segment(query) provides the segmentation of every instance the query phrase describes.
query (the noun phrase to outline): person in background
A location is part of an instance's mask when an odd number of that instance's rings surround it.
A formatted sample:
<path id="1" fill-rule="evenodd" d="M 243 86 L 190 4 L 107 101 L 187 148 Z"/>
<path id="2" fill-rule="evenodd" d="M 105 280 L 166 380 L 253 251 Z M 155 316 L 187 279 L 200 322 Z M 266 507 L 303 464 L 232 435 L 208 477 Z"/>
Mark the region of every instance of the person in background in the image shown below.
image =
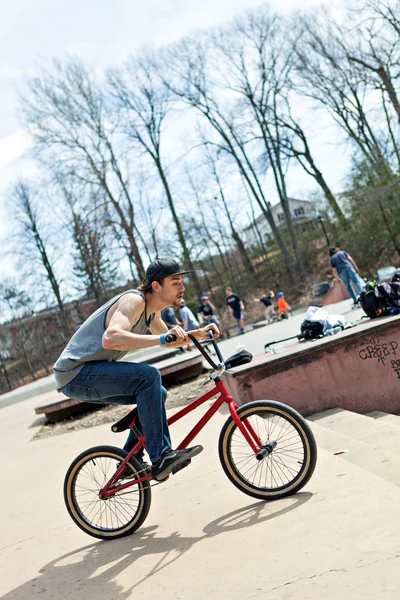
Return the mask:
<path id="1" fill-rule="evenodd" d="M 186 305 L 185 301 L 182 298 L 180 305 L 179 312 L 182 323 L 182 326 L 185 331 L 190 331 L 195 329 L 199 329 L 200 325 L 198 321 L 195 317 L 193 313 Z M 190 343 L 186 350 L 191 351 Z"/>
<path id="2" fill-rule="evenodd" d="M 161 313 L 161 317 L 164 323 L 167 325 L 168 329 L 170 329 L 176 325 L 180 325 L 177 320 L 174 308 L 170 306 L 164 309 L 163 309 Z"/>
<path id="3" fill-rule="evenodd" d="M 291 309 L 290 305 L 287 303 L 284 297 L 284 293 L 283 292 L 279 292 L 277 293 L 277 297 L 278 303 L 277 301 L 278 318 L 283 319 L 288 319 L 288 314 Z"/>
<path id="4" fill-rule="evenodd" d="M 351 256 L 347 252 L 340 250 L 332 245 L 329 249 L 331 267 L 336 278 L 344 282 L 350 295 L 353 300 L 354 305 L 359 304 L 359 296 L 364 286 L 358 274 L 359 270 L 357 265 Z M 355 284 L 358 293 L 358 297 L 354 290 L 351 281 Z"/>
<path id="5" fill-rule="evenodd" d="M 265 294 L 259 299 L 255 298 L 254 300 L 257 302 L 261 302 L 264 306 L 265 310 L 265 319 L 269 321 L 267 322 L 272 322 L 274 319 L 275 311 L 274 307 L 272 303 L 272 300 L 275 296 L 274 292 L 271 289 L 268 294 L 263 293 Z"/>
<path id="6" fill-rule="evenodd" d="M 226 287 L 225 291 L 226 293 L 226 302 L 228 309 L 228 313 L 234 316 L 237 321 L 239 329 L 239 334 L 244 334 L 244 322 L 243 315 L 244 305 L 241 299 L 238 295 L 233 292 L 231 287 Z"/>
<path id="7" fill-rule="evenodd" d="M 168 328 L 169 329 L 177 325 L 181 325 L 181 323 L 177 320 L 175 312 L 173 306 L 171 306 L 166 308 L 161 311 L 161 318 Z M 184 354 L 185 350 L 182 346 L 178 349 Z"/>
<path id="8" fill-rule="evenodd" d="M 213 305 L 208 296 L 202 296 L 200 300 L 200 304 L 198 312 L 202 317 L 204 325 L 212 323 L 216 324 L 218 326 L 220 333 L 220 340 L 224 337 L 223 329 L 220 321 L 215 314 L 216 310 L 215 306 Z"/>

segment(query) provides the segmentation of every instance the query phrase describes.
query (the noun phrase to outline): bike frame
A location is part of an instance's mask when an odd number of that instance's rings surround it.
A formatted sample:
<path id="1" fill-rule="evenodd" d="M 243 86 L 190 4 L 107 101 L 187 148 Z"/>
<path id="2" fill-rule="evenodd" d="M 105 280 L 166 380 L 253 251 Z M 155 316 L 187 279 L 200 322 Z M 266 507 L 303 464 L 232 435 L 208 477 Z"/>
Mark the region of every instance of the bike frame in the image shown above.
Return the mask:
<path id="1" fill-rule="evenodd" d="M 224 403 L 228 404 L 229 410 L 232 418 L 256 455 L 262 449 L 262 445 L 261 441 L 251 425 L 245 418 L 242 422 L 237 412 L 238 406 L 229 392 L 226 386 L 219 376 L 214 377 L 215 387 L 177 412 L 168 419 L 169 426 L 176 422 L 215 396 L 219 395 L 212 405 L 177 447 L 177 449 L 182 449 L 187 447 L 204 427 Z M 113 485 L 118 481 L 131 457 L 138 453 L 141 448 L 146 448 L 144 435 L 137 435 L 139 441 L 122 462 L 114 474 L 100 492 L 101 496 L 106 499 L 112 496 L 116 493 L 147 480 L 153 479 L 152 475 L 148 474 L 140 478 L 115 486 Z M 200 345 L 196 343 L 204 356 L 214 367 L 218 368 L 204 353 Z M 129 427 L 134 429 L 135 425 L 136 417 L 134 417 Z M 224 367 L 223 363 L 219 367 Z"/>

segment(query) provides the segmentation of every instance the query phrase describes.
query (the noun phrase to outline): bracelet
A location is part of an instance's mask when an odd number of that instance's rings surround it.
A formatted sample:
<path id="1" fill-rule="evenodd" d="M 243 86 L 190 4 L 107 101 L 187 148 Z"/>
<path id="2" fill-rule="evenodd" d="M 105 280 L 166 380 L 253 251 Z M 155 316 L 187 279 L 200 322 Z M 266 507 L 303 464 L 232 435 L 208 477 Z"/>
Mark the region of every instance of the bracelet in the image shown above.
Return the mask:
<path id="1" fill-rule="evenodd" d="M 161 334 L 160 337 L 160 342 L 161 346 L 165 346 L 166 345 L 165 334 Z"/>

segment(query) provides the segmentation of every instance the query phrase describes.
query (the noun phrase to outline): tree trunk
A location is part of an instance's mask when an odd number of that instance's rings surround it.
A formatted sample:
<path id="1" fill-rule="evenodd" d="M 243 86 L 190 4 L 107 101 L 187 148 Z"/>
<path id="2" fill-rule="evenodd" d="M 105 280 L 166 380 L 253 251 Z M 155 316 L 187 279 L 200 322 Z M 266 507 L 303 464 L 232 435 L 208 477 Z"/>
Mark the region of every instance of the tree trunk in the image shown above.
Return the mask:
<path id="1" fill-rule="evenodd" d="M 5 363 L 1 354 L 0 352 L 0 366 L 2 371 L 8 387 L 9 387 L 10 390 L 12 386 L 8 377 L 8 375 Z"/>
<path id="2" fill-rule="evenodd" d="M 255 270 L 252 264 L 245 248 L 244 244 L 237 231 L 232 226 L 232 237 L 236 244 L 243 263 L 243 265 L 247 271 L 255 275 Z"/>
<path id="3" fill-rule="evenodd" d="M 189 250 L 187 246 L 181 225 L 177 214 L 175 208 L 168 182 L 167 180 L 159 157 L 155 157 L 155 162 L 166 194 L 168 203 L 172 216 L 177 232 L 179 241 L 183 251 L 185 266 L 194 272 L 191 274 L 197 294 L 201 297 L 202 295 L 202 288 L 198 277 L 191 259 Z"/>

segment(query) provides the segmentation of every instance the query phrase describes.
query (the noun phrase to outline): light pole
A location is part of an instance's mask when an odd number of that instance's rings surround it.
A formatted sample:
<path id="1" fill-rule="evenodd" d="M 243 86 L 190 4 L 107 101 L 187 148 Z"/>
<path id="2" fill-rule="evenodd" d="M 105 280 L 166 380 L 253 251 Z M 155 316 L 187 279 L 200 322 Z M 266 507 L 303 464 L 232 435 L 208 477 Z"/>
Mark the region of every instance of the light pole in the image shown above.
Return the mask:
<path id="1" fill-rule="evenodd" d="M 324 219 L 321 215 L 317 216 L 317 221 L 321 226 L 323 230 L 324 234 L 328 247 L 331 246 L 329 238 L 326 230 L 324 224 Z"/>

